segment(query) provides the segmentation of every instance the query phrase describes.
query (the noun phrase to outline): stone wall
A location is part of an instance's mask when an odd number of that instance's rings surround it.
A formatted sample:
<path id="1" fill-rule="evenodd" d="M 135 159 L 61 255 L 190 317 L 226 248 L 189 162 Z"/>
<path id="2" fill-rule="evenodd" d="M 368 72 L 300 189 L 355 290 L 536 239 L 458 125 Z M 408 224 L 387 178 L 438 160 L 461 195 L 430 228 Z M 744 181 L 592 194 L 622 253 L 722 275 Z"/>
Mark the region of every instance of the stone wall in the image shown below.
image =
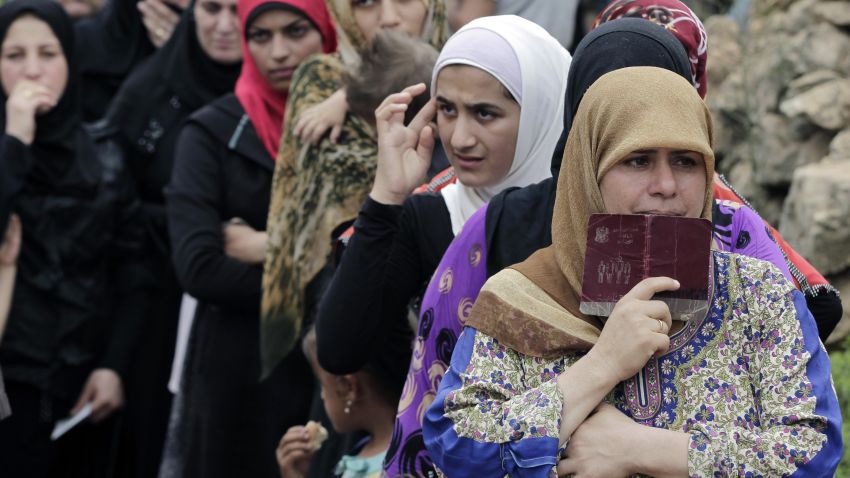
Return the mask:
<path id="1" fill-rule="evenodd" d="M 719 161 L 718 167 L 763 216 L 774 224 L 791 244 L 841 290 L 846 318 L 835 338 L 850 332 L 850 1 L 794 0 L 751 0 L 748 18 L 739 23 L 727 16 L 712 16 L 705 21 L 709 40 L 709 92 L 707 100 L 716 121 L 716 149 Z"/>

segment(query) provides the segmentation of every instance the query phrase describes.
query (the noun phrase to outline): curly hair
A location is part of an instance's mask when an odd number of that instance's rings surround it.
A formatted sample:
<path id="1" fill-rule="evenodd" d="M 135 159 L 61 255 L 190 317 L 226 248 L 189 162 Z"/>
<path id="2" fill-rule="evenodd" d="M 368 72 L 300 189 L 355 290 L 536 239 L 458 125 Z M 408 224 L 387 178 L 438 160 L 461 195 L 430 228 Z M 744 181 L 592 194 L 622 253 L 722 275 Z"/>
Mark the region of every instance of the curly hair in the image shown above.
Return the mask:
<path id="1" fill-rule="evenodd" d="M 368 50 L 362 52 L 360 64 L 354 69 L 345 73 L 346 97 L 350 112 L 371 120 L 375 110 L 387 96 L 413 84 L 424 83 L 430 87 L 431 74 L 439 53 L 429 44 L 401 33 L 389 30 L 381 30 L 376 35 Z M 406 113 L 405 121 L 408 122 L 430 98 L 429 89 L 426 92 L 414 98 Z"/>

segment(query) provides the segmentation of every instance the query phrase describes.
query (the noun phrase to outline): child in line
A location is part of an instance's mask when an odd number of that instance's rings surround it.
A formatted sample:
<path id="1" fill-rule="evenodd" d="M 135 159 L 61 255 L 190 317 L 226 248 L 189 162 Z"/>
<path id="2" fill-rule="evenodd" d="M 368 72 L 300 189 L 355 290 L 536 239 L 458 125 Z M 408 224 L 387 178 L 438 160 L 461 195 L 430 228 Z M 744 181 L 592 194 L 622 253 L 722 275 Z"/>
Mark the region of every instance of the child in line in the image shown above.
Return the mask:
<path id="1" fill-rule="evenodd" d="M 303 339 L 302 347 L 321 386 L 321 393 L 326 413 L 337 433 L 348 433 L 358 431 L 366 432 L 367 436 L 357 443 L 337 464 L 334 476 L 340 478 L 376 478 L 380 476 L 384 457 L 390 445 L 397 406 L 400 398 L 404 380 L 404 368 L 387 366 L 393 362 L 404 363 L 410 358 L 401 357 L 396 361 L 386 360 L 386 354 L 381 354 L 385 360 L 373 360 L 363 369 L 353 374 L 333 375 L 321 368 L 318 362 L 315 330 L 311 328 Z M 296 426 L 289 428 L 281 440 L 276 453 L 282 478 L 302 478 L 307 475 L 311 458 L 321 444 L 321 431 L 314 421 L 304 426 Z"/>

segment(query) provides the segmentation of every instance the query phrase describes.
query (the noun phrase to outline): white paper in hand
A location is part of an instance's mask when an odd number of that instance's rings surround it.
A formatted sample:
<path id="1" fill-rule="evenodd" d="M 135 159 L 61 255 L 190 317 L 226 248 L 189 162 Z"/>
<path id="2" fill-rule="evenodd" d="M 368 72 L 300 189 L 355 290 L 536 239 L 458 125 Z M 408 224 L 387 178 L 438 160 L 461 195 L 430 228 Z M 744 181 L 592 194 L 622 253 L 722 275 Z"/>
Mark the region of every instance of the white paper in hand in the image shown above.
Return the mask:
<path id="1" fill-rule="evenodd" d="M 57 421 L 51 435 L 51 440 L 56 440 L 77 425 L 90 416 L 92 412 L 92 406 L 90 402 L 84 406 L 81 410 L 71 417 Z"/>

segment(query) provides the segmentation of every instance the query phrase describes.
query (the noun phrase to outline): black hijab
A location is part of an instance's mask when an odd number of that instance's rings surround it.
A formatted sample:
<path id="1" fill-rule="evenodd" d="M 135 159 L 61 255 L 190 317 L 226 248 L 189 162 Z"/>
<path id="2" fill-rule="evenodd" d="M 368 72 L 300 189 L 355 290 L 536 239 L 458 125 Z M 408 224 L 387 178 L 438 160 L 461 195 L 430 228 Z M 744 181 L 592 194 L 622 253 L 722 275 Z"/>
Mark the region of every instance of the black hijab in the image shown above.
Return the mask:
<path id="1" fill-rule="evenodd" d="M 20 17 L 28 14 L 37 17 L 48 25 L 59 40 L 68 68 L 68 78 L 66 87 L 56 106 L 45 114 L 37 115 L 35 137 L 28 149 L 31 163 L 25 187 L 31 190 L 76 196 L 91 196 L 99 181 L 99 167 L 92 143 L 81 127 L 80 108 L 79 75 L 74 60 L 74 32 L 72 22 L 59 3 L 51 0 L 15 0 L 0 7 L 0 41 L 4 40 L 12 24 Z M 6 95 L 4 92 L 0 106 L 0 126 L 5 130 Z"/>
<path id="2" fill-rule="evenodd" d="M 125 79 L 137 65 L 154 53 L 156 49 L 149 39 L 147 30 L 142 22 L 142 17 L 137 8 L 138 0 L 107 0 L 105 6 L 95 16 L 77 20 L 74 25 L 76 35 L 77 53 L 76 60 L 83 83 L 82 88 L 83 94 L 82 113 L 84 121 L 94 121 L 102 118 L 108 105 Z M 173 4 L 165 3 L 173 10 L 179 10 Z"/>
<path id="3" fill-rule="evenodd" d="M 232 91 L 241 69 L 241 63 L 237 62 L 229 65 L 220 64 L 211 59 L 202 48 L 197 38 L 197 28 L 194 12 L 195 0 L 190 5 L 183 14 L 172 36 L 162 50 L 156 54 L 146 68 L 152 68 L 189 109 L 194 110 L 220 96 Z"/>
<path id="4" fill-rule="evenodd" d="M 168 42 L 135 70 L 120 89 L 107 114 L 110 121 L 119 126 L 126 137 L 133 141 L 140 137 L 152 116 L 162 104 L 176 98 L 185 114 L 171 122 L 165 119 L 164 127 L 175 127 L 185 116 L 217 98 L 233 90 L 241 68 L 240 62 L 229 65 L 219 64 L 209 57 L 198 42 L 193 1 L 185 11 Z"/>
<path id="5" fill-rule="evenodd" d="M 0 7 L 0 41 L 4 41 L 9 29 L 14 21 L 26 14 L 32 15 L 46 22 L 59 41 L 68 65 L 68 83 L 58 104 L 50 111 L 37 117 L 36 137 L 32 146 L 49 144 L 67 146 L 67 141 L 73 137 L 73 132 L 79 124 L 79 80 L 76 64 L 73 60 L 75 50 L 73 24 L 58 1 L 38 0 L 31 1 L 15 0 Z M 5 128 L 5 103 L 7 98 L 4 92 L 0 112 L 3 127 Z"/>
<path id="6" fill-rule="evenodd" d="M 557 180 L 567 138 L 580 103 L 586 91 L 598 78 L 611 71 L 634 66 L 652 66 L 670 70 L 692 81 L 688 56 L 682 44 L 669 32 L 662 27 L 642 19 L 624 18 L 602 24 L 584 37 L 577 47 L 572 59 L 566 87 L 564 129 L 552 157 L 553 177 L 531 186 L 506 190 L 492 199 L 488 206 L 486 224 L 488 247 L 488 273 L 491 275 L 510 265 L 523 261 L 535 251 L 551 244 L 551 223 Z"/>

